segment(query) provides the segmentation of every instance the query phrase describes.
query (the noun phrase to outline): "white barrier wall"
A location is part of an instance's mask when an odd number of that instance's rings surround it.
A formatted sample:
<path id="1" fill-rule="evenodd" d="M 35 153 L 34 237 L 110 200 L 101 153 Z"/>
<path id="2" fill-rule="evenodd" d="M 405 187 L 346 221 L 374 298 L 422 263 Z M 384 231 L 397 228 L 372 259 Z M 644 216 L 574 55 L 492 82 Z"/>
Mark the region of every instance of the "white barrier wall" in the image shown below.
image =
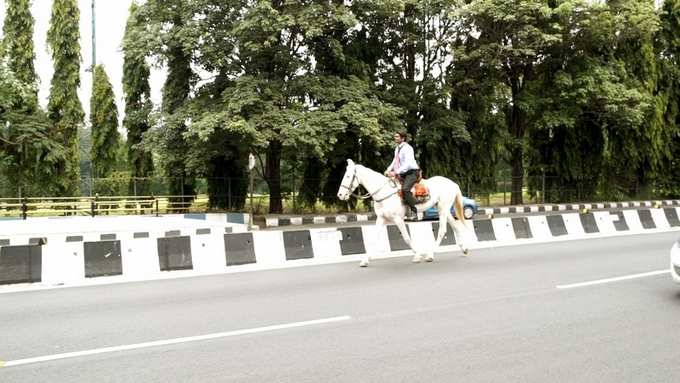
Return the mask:
<path id="1" fill-rule="evenodd" d="M 208 220 L 197 220 L 200 224 L 181 224 L 174 226 L 166 223 L 144 227 L 136 226 L 129 230 L 114 228 L 104 231 L 97 224 L 89 231 L 64 234 L 54 232 L 64 230 L 65 226 L 72 227 L 74 221 L 64 226 L 54 225 L 57 221 L 48 221 L 53 229 L 51 233 L 18 233 L 10 236 L 6 234 L 0 235 L 3 252 L 19 250 L 17 246 L 33 244 L 41 250 L 41 262 L 30 267 L 40 267 L 38 281 L 40 285 L 76 285 L 104 277 L 114 280 L 143 280 L 185 275 L 196 275 L 225 272 L 231 270 L 247 270 L 340 261 L 357 258 L 347 255 L 360 255 L 361 251 L 376 257 L 392 256 L 393 250 L 404 249 L 403 242 L 394 227 L 376 228 L 373 224 L 356 227 L 311 229 L 294 231 L 264 231 L 229 233 L 222 222 L 210 227 Z M 569 213 L 550 216 L 537 215 L 525 217 L 482 219 L 466 222 L 468 229 L 465 242 L 470 248 L 555 240 L 589 238 L 605 235 L 621 235 L 676 230 L 680 230 L 679 209 L 674 207 L 658 209 L 627 210 L 586 214 Z M 410 236 L 418 251 L 427 251 L 433 248 L 435 237 L 433 222 L 414 222 L 408 224 Z M 25 269 L 5 262 L 18 262 L 16 256 L 4 258 L 0 256 L 0 284 L 27 279 L 21 276 L 9 275 L 10 270 Z M 439 251 L 457 250 L 458 246 L 446 246 Z M 628 230 L 617 230 L 617 226 L 624 223 Z M 517 240 L 516 232 L 529 238 Z M 345 239 L 342 230 L 348 232 Z"/>

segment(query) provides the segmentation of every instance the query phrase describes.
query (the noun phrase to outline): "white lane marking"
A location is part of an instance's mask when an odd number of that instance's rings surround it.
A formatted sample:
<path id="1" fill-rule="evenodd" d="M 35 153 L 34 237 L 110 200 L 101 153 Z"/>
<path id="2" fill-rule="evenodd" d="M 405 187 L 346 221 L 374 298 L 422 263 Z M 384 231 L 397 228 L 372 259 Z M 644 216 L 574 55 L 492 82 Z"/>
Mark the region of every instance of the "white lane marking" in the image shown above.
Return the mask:
<path id="1" fill-rule="evenodd" d="M 591 281 L 587 282 L 570 284 L 564 285 L 557 285 L 556 288 L 561 289 L 567 289 L 588 286 L 603 284 L 621 281 L 641 278 L 665 274 L 669 274 L 671 270 L 659 270 L 655 271 L 643 273 L 624 276 Z"/>
<path id="2" fill-rule="evenodd" d="M 268 332 L 277 330 L 316 325 L 342 321 L 351 320 L 351 316 L 338 316 L 328 318 L 261 327 L 195 336 L 169 339 L 165 340 L 109 347 L 93 349 L 84 351 L 64 353 L 31 358 L 21 359 L 10 361 L 0 362 L 0 367 L 9 367 L 37 363 L 56 360 L 107 353 L 153 347 L 206 340 L 249 334 Z"/>

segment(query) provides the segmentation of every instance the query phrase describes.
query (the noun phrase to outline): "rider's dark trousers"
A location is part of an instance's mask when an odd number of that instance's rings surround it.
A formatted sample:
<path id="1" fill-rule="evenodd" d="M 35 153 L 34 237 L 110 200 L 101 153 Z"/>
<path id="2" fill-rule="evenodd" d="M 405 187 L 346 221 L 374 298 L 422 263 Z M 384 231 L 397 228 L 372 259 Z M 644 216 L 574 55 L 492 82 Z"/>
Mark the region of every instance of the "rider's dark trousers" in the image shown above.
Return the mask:
<path id="1" fill-rule="evenodd" d="M 413 169 L 415 170 L 410 170 L 402 174 L 401 175 L 403 182 L 402 186 L 403 188 L 403 193 L 406 204 L 410 207 L 413 212 L 416 212 L 416 208 L 415 206 L 417 201 L 411 192 L 411 189 L 417 181 L 417 170 Z"/>

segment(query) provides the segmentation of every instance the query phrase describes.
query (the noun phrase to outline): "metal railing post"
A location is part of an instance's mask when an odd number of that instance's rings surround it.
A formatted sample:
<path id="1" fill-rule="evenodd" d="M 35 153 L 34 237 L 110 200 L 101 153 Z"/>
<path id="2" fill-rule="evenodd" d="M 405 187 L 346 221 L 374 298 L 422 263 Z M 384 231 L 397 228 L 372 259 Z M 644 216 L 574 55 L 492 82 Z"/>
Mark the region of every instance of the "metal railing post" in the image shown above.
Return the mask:
<path id="1" fill-rule="evenodd" d="M 95 196 L 94 200 L 91 201 L 91 216 L 94 217 L 96 216 L 96 212 L 97 208 L 98 194 L 95 194 Z"/>
<path id="2" fill-rule="evenodd" d="M 156 217 L 159 217 L 159 203 L 158 198 L 154 197 L 153 196 L 155 203 Z"/>
<path id="3" fill-rule="evenodd" d="M 27 200 L 24 196 L 24 198 L 22 198 L 22 204 L 21 208 L 22 212 L 22 216 L 23 220 L 26 220 L 27 218 L 27 211 L 28 209 L 27 204 Z"/>

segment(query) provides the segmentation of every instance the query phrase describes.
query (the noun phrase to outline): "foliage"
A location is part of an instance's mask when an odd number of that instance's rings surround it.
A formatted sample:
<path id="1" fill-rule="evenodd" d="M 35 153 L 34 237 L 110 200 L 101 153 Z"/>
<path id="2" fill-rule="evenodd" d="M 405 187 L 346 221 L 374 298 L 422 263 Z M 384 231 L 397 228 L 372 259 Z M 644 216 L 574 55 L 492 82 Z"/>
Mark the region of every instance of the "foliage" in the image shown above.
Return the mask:
<path id="1" fill-rule="evenodd" d="M 91 159 L 94 172 L 93 176 L 97 178 L 106 178 L 115 169 L 120 141 L 120 135 L 118 132 L 118 114 L 112 86 L 103 66 L 97 65 L 94 69 L 94 76 L 93 91 L 90 106 L 90 123 L 92 144 L 91 149 Z"/>
<path id="2" fill-rule="evenodd" d="M 123 52 L 123 88 L 125 99 L 125 113 L 123 125 L 127 132 L 127 155 L 133 177 L 147 177 L 153 173 L 153 164 L 151 156 L 141 145 L 143 136 L 150 126 L 149 120 L 152 106 L 150 99 L 150 87 L 149 83 L 150 69 L 146 61 L 147 52 L 138 45 L 142 42 L 143 24 L 137 4 L 133 2 L 130 8 L 122 46 Z M 136 191 L 142 194 L 148 194 L 149 190 L 143 187 L 138 190 L 133 183 L 130 191 Z"/>
<path id="3" fill-rule="evenodd" d="M 54 67 L 54 73 L 51 83 L 48 105 L 48 116 L 53 124 L 53 135 L 59 139 L 66 151 L 66 159 L 54 169 L 60 181 L 59 194 L 70 196 L 79 194 L 79 170 L 78 129 L 83 122 L 84 114 L 77 92 L 80 82 L 80 65 L 81 57 L 79 41 L 80 37 L 79 26 L 80 11 L 76 0 L 54 0 L 52 7 L 52 14 L 47 37 L 47 41 L 51 51 Z"/>

